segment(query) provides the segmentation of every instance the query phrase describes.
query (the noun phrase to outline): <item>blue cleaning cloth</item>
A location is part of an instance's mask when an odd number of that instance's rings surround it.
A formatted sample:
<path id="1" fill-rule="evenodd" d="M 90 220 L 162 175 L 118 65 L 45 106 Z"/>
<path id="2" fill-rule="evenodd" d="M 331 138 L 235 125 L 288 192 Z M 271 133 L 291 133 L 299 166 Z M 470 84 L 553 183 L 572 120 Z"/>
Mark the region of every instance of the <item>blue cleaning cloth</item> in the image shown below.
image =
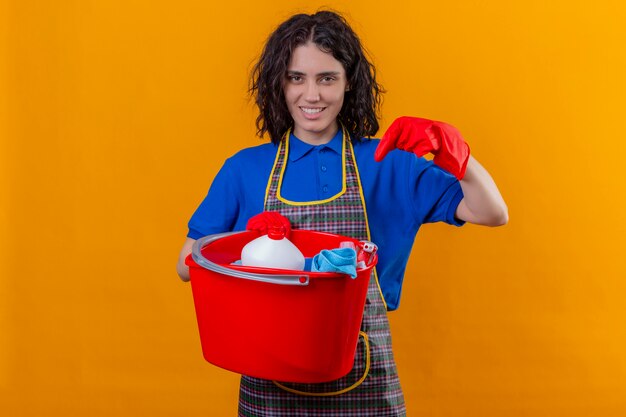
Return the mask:
<path id="1" fill-rule="evenodd" d="M 311 271 L 316 272 L 336 272 L 350 275 L 353 279 L 357 277 L 356 268 L 356 250 L 349 248 L 337 248 L 339 249 L 323 250 L 318 254 L 314 256 L 312 260 Z"/>

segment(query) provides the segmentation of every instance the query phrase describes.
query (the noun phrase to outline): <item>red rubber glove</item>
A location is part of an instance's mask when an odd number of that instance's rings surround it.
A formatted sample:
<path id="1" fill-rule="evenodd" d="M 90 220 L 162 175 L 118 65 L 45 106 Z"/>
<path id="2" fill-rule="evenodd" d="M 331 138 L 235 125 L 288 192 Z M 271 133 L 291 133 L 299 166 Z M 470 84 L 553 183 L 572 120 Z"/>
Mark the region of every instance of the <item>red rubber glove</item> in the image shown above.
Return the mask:
<path id="1" fill-rule="evenodd" d="M 264 211 L 250 218 L 245 229 L 259 231 L 263 234 L 266 234 L 271 227 L 281 227 L 285 229 L 285 237 L 289 238 L 291 230 L 291 225 L 288 219 L 277 212 Z"/>
<path id="2" fill-rule="evenodd" d="M 431 152 L 434 156 L 433 162 L 453 175 L 460 180 L 464 177 L 470 153 L 469 147 L 455 127 L 445 123 L 419 118 L 405 116 L 396 119 L 387 130 L 377 148 L 374 157 L 378 163 L 392 150 L 397 149 L 412 152 L 420 157 Z"/>

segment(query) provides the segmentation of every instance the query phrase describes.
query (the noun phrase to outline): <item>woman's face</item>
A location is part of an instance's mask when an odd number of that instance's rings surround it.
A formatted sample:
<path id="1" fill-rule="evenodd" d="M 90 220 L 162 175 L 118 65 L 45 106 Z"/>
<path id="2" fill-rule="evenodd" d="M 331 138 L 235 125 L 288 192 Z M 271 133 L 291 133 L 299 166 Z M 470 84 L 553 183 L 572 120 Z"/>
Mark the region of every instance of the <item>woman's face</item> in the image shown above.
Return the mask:
<path id="1" fill-rule="evenodd" d="M 323 52 L 312 42 L 296 47 L 292 54 L 283 87 L 286 103 L 294 122 L 294 134 L 303 141 L 315 145 L 323 144 L 329 142 L 337 132 L 338 127 L 337 116 L 342 107 L 347 86 L 346 74 L 342 64 L 329 53 Z"/>

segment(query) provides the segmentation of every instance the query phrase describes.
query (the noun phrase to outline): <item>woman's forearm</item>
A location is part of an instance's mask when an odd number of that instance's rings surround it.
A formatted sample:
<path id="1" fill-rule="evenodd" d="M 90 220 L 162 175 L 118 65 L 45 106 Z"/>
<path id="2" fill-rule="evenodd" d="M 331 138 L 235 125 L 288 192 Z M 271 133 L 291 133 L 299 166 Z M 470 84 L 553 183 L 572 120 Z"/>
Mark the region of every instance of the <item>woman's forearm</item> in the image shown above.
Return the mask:
<path id="1" fill-rule="evenodd" d="M 457 217 L 462 220 L 477 224 L 492 226 L 499 226 L 508 223 L 508 208 L 501 195 L 496 184 L 485 168 L 472 156 L 470 155 L 465 175 L 460 182 L 464 195 L 463 199 L 457 210 Z"/>

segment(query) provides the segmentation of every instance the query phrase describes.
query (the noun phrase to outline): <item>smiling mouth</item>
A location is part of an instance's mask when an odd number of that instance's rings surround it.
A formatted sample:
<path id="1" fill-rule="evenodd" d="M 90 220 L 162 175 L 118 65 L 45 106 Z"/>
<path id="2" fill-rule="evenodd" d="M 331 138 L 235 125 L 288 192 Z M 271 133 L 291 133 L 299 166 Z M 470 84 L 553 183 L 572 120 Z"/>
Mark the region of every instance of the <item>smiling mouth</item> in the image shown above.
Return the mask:
<path id="1" fill-rule="evenodd" d="M 300 107 L 300 108 L 304 113 L 309 114 L 316 114 L 321 112 L 326 109 L 326 107 L 318 108 L 310 108 Z"/>

